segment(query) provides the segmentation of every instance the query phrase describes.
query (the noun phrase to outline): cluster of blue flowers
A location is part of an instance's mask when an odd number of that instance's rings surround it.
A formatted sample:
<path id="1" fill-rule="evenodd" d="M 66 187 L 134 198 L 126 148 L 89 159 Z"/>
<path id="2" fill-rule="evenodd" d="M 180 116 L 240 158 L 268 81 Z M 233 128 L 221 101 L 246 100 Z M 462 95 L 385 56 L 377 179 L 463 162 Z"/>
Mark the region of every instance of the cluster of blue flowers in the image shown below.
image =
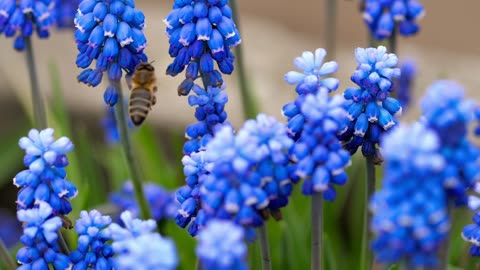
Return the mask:
<path id="1" fill-rule="evenodd" d="M 275 218 L 280 218 L 279 209 L 287 204 L 292 188 L 292 184 L 288 177 L 288 167 L 289 161 L 288 152 L 294 142 L 287 136 L 287 128 L 272 117 L 260 114 L 256 120 L 248 120 L 235 136 L 231 126 L 224 126 L 215 133 L 215 137 L 209 142 L 204 153 L 198 153 L 184 158 L 184 168 L 189 186 L 182 187 L 177 193 L 177 199 L 182 205 L 177 216 L 177 222 L 184 227 L 190 222 L 189 231 L 192 235 L 196 234 L 198 229 L 205 226 L 208 220 L 214 218 L 229 219 L 246 226 L 259 226 L 263 224 L 263 220 L 269 216 L 269 210 Z"/>
<path id="2" fill-rule="evenodd" d="M 72 183 L 65 179 L 66 175 L 65 168 L 68 164 L 66 153 L 70 152 L 74 147 L 72 143 L 67 137 L 63 137 L 57 140 L 53 137 L 54 130 L 50 128 L 40 131 L 33 129 L 29 132 L 28 137 L 22 137 L 19 142 L 20 147 L 26 151 L 24 158 L 24 164 L 29 168 L 17 174 L 14 179 L 14 184 L 21 189 L 18 194 L 17 204 L 19 209 L 27 209 L 34 208 L 38 202 L 47 202 L 50 206 L 54 214 L 67 215 L 72 209 L 71 205 L 69 201 L 77 195 L 77 189 Z"/>
<path id="3" fill-rule="evenodd" d="M 58 238 L 58 231 L 62 226 L 62 221 L 60 217 L 55 216 L 54 210 L 47 202 L 38 202 L 38 207 L 29 209 L 21 210 L 17 211 L 17 217 L 19 221 L 24 223 L 23 234 L 20 239 L 21 242 L 24 246 L 17 253 L 16 259 L 21 265 L 18 269 L 24 270 L 31 269 L 50 269 L 50 265 L 57 269 L 68 269 L 72 266 L 69 257 L 60 252 L 60 248 L 57 242 Z"/>
<path id="4" fill-rule="evenodd" d="M 175 59 L 167 68 L 167 74 L 175 76 L 181 72 L 186 68 L 186 78 L 179 87 L 178 92 L 179 95 L 188 95 L 196 79 L 200 76 L 206 88 L 210 86 L 215 87 L 219 87 L 224 83 L 221 74 L 232 74 L 234 66 L 233 64 L 234 56 L 229 49 L 240 44 L 241 38 L 232 18 L 232 11 L 228 4 L 228 0 L 214 0 L 210 1 L 196 0 L 191 1 L 175 0 L 173 5 L 173 9 L 168 15 L 164 21 L 167 27 L 166 32 L 169 37 L 170 48 L 169 49 L 169 55 Z M 214 66 L 215 61 L 220 71 L 216 70 Z"/>
<path id="5" fill-rule="evenodd" d="M 400 78 L 400 69 L 395 67 L 399 61 L 395 54 L 387 53 L 386 47 L 380 46 L 377 48 L 358 48 L 354 51 L 356 60 L 359 64 L 356 70 L 351 76 L 351 80 L 359 86 L 346 89 L 344 96 L 347 101 L 344 105 L 347 109 L 350 122 L 345 130 L 344 129 L 338 138 L 345 143 L 345 147 L 353 155 L 361 145 L 363 155 L 368 156 L 372 156 L 377 155 L 377 147 L 380 138 L 383 133 L 396 125 L 398 122 L 395 116 L 401 114 L 402 110 L 399 101 L 389 96 L 393 88 L 392 80 Z"/>
<path id="6" fill-rule="evenodd" d="M 476 212 L 472 218 L 473 224 L 470 224 L 464 227 L 464 228 L 461 235 L 464 240 L 472 244 L 469 250 L 471 255 L 476 257 L 480 256 L 480 212 Z"/>
<path id="7" fill-rule="evenodd" d="M 145 23 L 145 17 L 142 11 L 136 9 L 133 1 L 127 0 L 97 1 L 99 0 L 83 0 L 79 5 L 75 19 L 75 25 L 77 29 L 75 33 L 75 38 L 79 52 L 76 61 L 78 67 L 84 69 L 77 77 L 79 81 L 91 86 L 98 86 L 102 80 L 103 73 L 107 72 L 109 81 L 120 81 L 123 69 L 127 74 L 131 74 L 134 70 L 138 63 L 147 61 L 147 57 L 143 52 L 147 44 L 143 31 Z M 107 89 L 104 96 L 105 102 L 112 107 L 116 101 L 117 90 L 111 84 Z M 95 68 L 89 68 L 95 59 Z"/>
<path id="8" fill-rule="evenodd" d="M 423 17 L 425 13 L 424 10 L 423 5 L 416 0 L 363 0 L 363 4 L 364 8 L 363 13 L 363 17 L 365 22 L 368 26 L 373 36 L 378 39 L 381 40 L 388 38 L 394 34 L 395 28 L 398 28 L 399 33 L 404 36 L 409 36 L 417 33 L 420 28 L 417 21 Z"/>
<path id="9" fill-rule="evenodd" d="M 348 120 L 346 111 L 343 107 L 344 100 L 342 96 L 328 97 L 329 89 L 325 88 L 320 88 L 316 95 L 308 94 L 301 105 L 301 112 L 305 120 L 303 130 L 300 137 L 293 148 L 291 152 L 293 160 L 297 162 L 295 168 L 295 174 L 305 180 L 302 191 L 305 195 L 311 195 L 317 192 L 322 192 L 324 199 L 332 202 L 336 197 L 336 192 L 333 185 L 342 185 L 346 183 L 347 179 L 347 175 L 344 169 L 350 162 L 350 155 L 348 151 L 344 150 L 337 136 L 346 126 Z"/>
<path id="10" fill-rule="evenodd" d="M 447 211 L 447 196 L 442 185 L 447 162 L 441 154 L 441 141 L 435 132 L 422 124 L 418 123 L 411 126 L 400 126 L 382 138 L 381 143 L 385 160 L 383 187 L 372 197 L 370 207 L 374 215 L 371 224 L 371 229 L 376 235 L 372 247 L 377 256 L 377 260 L 383 263 L 393 263 L 404 260 L 407 264 L 407 269 L 413 269 L 417 267 L 437 265 L 437 252 L 441 244 L 446 237 L 450 227 L 450 223 Z"/>
<path id="11" fill-rule="evenodd" d="M 161 221 L 165 219 L 172 219 L 176 216 L 179 206 L 175 201 L 175 195 L 154 183 L 143 183 L 143 191 L 152 213 L 152 217 L 157 221 Z M 128 210 L 134 217 L 138 217 L 141 213 L 134 195 L 134 188 L 131 181 L 127 181 L 119 192 L 112 193 L 109 200 L 123 212 Z"/>
<path id="12" fill-rule="evenodd" d="M 392 91 L 397 93 L 397 98 L 401 105 L 403 113 L 410 106 L 411 102 L 411 98 L 416 77 L 417 73 L 417 66 L 413 60 L 407 60 L 400 64 L 400 68 L 401 72 L 400 78 L 398 79 L 398 83 L 394 84 L 395 89 Z"/>
<path id="13" fill-rule="evenodd" d="M 230 221 L 218 220 L 213 220 L 208 222 L 206 228 L 199 233 L 198 237 L 199 243 L 196 249 L 196 253 L 200 260 L 202 269 L 215 270 L 223 270 L 227 269 L 234 270 L 247 270 L 248 268 L 246 261 L 247 247 L 244 241 L 244 231 L 242 227 L 235 224 Z"/>
<path id="14" fill-rule="evenodd" d="M 323 63 L 327 53 L 324 49 L 320 48 L 313 53 L 306 50 L 301 56 L 295 58 L 294 64 L 301 72 L 295 71 L 291 71 L 285 74 L 285 81 L 289 84 L 296 85 L 296 91 L 299 95 L 294 102 L 287 103 L 282 109 L 283 115 L 287 117 L 291 137 L 297 140 L 300 136 L 305 120 L 305 118 L 301 112 L 301 105 L 304 101 L 306 95 L 311 94 L 316 94 L 321 87 L 327 89 L 331 92 L 337 90 L 339 85 L 339 79 L 326 77 L 334 73 L 338 70 L 338 64 L 333 61 Z"/>
<path id="15" fill-rule="evenodd" d="M 35 30 L 39 38 L 48 38 L 50 29 L 54 23 L 54 19 L 52 15 L 54 4 L 54 0 L 31 0 L 25 1 L 5 0 L 0 2 L 0 34 L 3 33 L 8 38 L 15 37 L 14 48 L 19 51 L 22 51 L 26 48 L 25 39 L 30 38 Z"/>
<path id="16" fill-rule="evenodd" d="M 462 87 L 453 81 L 437 81 L 428 88 L 424 97 L 421 101 L 421 108 L 424 116 L 423 120 L 427 126 L 434 130 L 438 135 L 442 145 L 441 152 L 448 164 L 445 169 L 446 175 L 443 185 L 449 195 L 449 198 L 453 199 L 457 205 L 464 205 L 468 201 L 466 192 L 477 182 L 480 180 L 480 149 L 469 140 L 468 135 L 468 127 L 475 119 L 475 110 L 479 107 L 471 100 L 464 99 L 464 91 Z"/>
<path id="17" fill-rule="evenodd" d="M 54 0 L 55 4 L 53 12 L 53 16 L 55 20 L 57 27 L 61 29 L 74 29 L 74 20 L 77 9 L 81 0 Z"/>
<path id="18" fill-rule="evenodd" d="M 113 258 L 114 253 L 111 245 L 106 243 L 111 239 L 106 229 L 111 223 L 111 218 L 107 216 L 103 216 L 96 209 L 89 212 L 83 210 L 80 214 L 80 218 L 76 221 L 75 230 L 79 236 L 77 249 L 71 252 L 69 256 L 74 265 L 73 269 L 77 270 L 84 269 L 91 269 L 108 270 L 113 269 Z"/>
<path id="19" fill-rule="evenodd" d="M 128 211 L 121 213 L 121 220 L 125 227 L 122 227 L 115 223 L 111 224 L 106 230 L 105 234 L 113 240 L 112 245 L 113 250 L 118 256 L 113 261 L 115 269 L 130 270 L 147 270 L 152 269 L 171 270 L 176 269 L 178 263 L 178 259 L 173 241 L 169 239 L 164 238 L 159 234 L 154 232 L 157 223 L 153 220 L 142 221 L 138 219 L 134 219 L 132 214 Z"/>

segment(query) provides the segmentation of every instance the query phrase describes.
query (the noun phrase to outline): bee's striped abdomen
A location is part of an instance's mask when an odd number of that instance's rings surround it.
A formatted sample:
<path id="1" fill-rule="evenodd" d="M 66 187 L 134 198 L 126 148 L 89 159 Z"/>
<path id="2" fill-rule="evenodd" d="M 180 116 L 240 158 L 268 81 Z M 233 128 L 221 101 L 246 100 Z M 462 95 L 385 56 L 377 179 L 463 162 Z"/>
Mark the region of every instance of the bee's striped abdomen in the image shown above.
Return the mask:
<path id="1" fill-rule="evenodd" d="M 129 103 L 129 114 L 132 121 L 136 126 L 140 125 L 145 119 L 152 105 L 152 97 L 153 93 L 143 88 L 135 88 L 131 92 Z"/>

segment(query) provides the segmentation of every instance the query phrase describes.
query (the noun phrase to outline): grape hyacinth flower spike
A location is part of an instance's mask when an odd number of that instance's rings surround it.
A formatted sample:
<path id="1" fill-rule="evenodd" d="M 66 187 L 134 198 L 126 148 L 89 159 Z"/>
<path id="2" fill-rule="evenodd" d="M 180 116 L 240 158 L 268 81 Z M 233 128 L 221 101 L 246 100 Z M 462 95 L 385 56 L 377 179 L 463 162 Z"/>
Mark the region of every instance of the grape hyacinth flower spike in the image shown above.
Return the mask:
<path id="1" fill-rule="evenodd" d="M 190 1 L 174 0 L 173 9 L 164 20 L 167 27 L 166 32 L 169 38 L 170 47 L 169 54 L 175 59 L 167 68 L 166 74 L 174 76 L 180 73 L 186 68 L 186 78 L 180 85 L 178 89 L 178 95 L 188 95 L 193 86 L 196 79 L 202 77 L 205 88 L 211 87 L 220 87 L 223 83 L 222 74 L 232 74 L 234 67 L 233 63 L 234 56 L 230 49 L 241 43 L 241 38 L 239 33 L 232 18 L 232 11 L 228 4 L 228 0 L 216 1 L 208 1 L 196 0 Z M 216 62 L 218 70 L 214 67 Z"/>
<path id="2" fill-rule="evenodd" d="M 397 96 L 402 108 L 403 113 L 410 105 L 413 92 L 414 83 L 417 76 L 417 66 L 414 60 L 407 60 L 400 64 L 400 68 L 401 72 L 400 78 L 398 79 L 398 83 L 394 84 L 394 92 L 397 92 Z"/>
<path id="3" fill-rule="evenodd" d="M 381 40 L 388 38 L 393 35 L 396 27 L 398 27 L 398 32 L 404 36 L 410 36 L 416 34 L 420 28 L 418 22 L 425 14 L 423 5 L 418 0 L 391 0 L 387 1 L 377 0 L 363 0 L 363 17 L 365 22 L 368 26 L 371 33 L 376 39 Z"/>
<path id="4" fill-rule="evenodd" d="M 70 30 L 75 28 L 74 21 L 75 15 L 80 4 L 81 0 L 54 0 L 55 4 L 53 11 L 53 15 L 56 25 L 60 29 L 66 29 Z"/>
<path id="5" fill-rule="evenodd" d="M 447 163 L 441 153 L 441 141 L 434 131 L 420 123 L 409 126 L 400 126 L 382 138 L 381 143 L 382 150 L 385 161 L 383 186 L 371 199 L 370 208 L 373 213 L 373 217 L 370 227 L 376 236 L 372 243 L 372 248 L 376 255 L 377 260 L 382 263 L 394 263 L 404 261 L 408 269 L 414 269 L 418 267 L 434 267 L 438 266 L 437 254 L 440 246 L 447 237 L 450 227 L 450 220 L 447 210 L 447 196 L 442 186 L 445 170 Z"/>
<path id="6" fill-rule="evenodd" d="M 31 37 L 36 30 L 38 37 L 44 39 L 49 37 L 49 31 L 55 21 L 52 15 L 54 4 L 54 0 L 32 0 L 26 1 L 4 0 L 0 2 L 0 34 L 4 34 L 8 38 L 15 38 L 14 44 L 14 48 L 19 51 L 23 51 L 26 46 L 26 39 Z"/>
<path id="7" fill-rule="evenodd" d="M 389 96 L 391 91 L 393 91 L 393 84 L 392 80 L 400 78 L 400 69 L 395 67 L 399 61 L 395 54 L 389 53 L 383 45 L 377 48 L 358 48 L 354 51 L 356 60 L 359 64 L 355 72 L 352 74 L 351 79 L 358 86 L 345 89 L 344 96 L 347 101 L 345 104 L 350 122 L 347 128 L 339 135 L 339 139 L 344 143 L 344 147 L 353 155 L 361 145 L 363 156 L 375 156 L 378 158 L 377 148 L 381 135 L 399 123 L 395 117 L 401 114 L 402 109 L 398 100 Z"/>
<path id="8" fill-rule="evenodd" d="M 322 192 L 324 199 L 331 201 L 335 200 L 336 194 L 334 185 L 344 185 L 348 177 L 343 169 L 350 164 L 350 156 L 348 151 L 344 150 L 340 142 L 336 136 L 345 128 L 348 121 L 347 113 L 343 107 L 344 99 L 340 96 L 329 97 L 327 88 L 321 88 L 316 95 L 311 94 L 307 95 L 301 107 L 302 116 L 306 117 L 302 134 L 292 149 L 291 155 L 296 163 L 294 175 L 306 180 L 303 185 L 302 192 L 307 195 L 311 195 L 317 192 Z"/>
<path id="9" fill-rule="evenodd" d="M 68 256 L 61 253 L 57 241 L 59 236 L 58 232 L 62 225 L 62 221 L 60 217 L 55 216 L 52 208 L 47 202 L 38 202 L 38 207 L 30 209 L 20 210 L 17 213 L 18 220 L 24 223 L 24 232 L 20 239 L 21 242 L 24 246 L 17 253 L 16 259 L 21 265 L 18 269 L 22 270 L 27 269 L 50 269 L 50 265 L 57 269 L 70 269 L 72 265 Z"/>
<path id="10" fill-rule="evenodd" d="M 213 220 L 208 222 L 206 228 L 198 234 L 199 243 L 196 249 L 196 253 L 199 258 L 202 269 L 217 270 L 247 270 L 248 268 L 246 263 L 247 247 L 244 241 L 244 231 L 242 227 L 230 221 L 220 220 Z"/>
<path id="11" fill-rule="evenodd" d="M 145 17 L 142 11 L 135 8 L 134 1 L 118 0 L 105 1 L 89 0 L 83 0 L 79 5 L 75 19 L 75 25 L 77 29 L 75 33 L 75 38 L 79 52 L 76 61 L 77 66 L 84 70 L 76 77 L 79 81 L 93 87 L 99 85 L 102 80 L 104 72 L 107 72 L 108 80 L 119 83 L 122 77 L 123 69 L 127 74 L 132 74 L 136 66 L 141 62 L 147 62 L 147 57 L 144 52 L 147 42 L 143 30 L 145 23 Z M 111 106 L 115 105 L 116 97 L 120 91 L 114 85 L 110 85 L 105 91 L 104 98 L 107 105 Z M 95 59 L 95 68 L 90 67 Z"/>
<path id="12" fill-rule="evenodd" d="M 458 84 L 452 81 L 442 80 L 434 83 L 430 86 L 421 101 L 421 107 L 425 124 L 435 131 L 438 135 L 442 144 L 441 152 L 447 162 L 446 170 L 447 174 L 443 183 L 444 187 L 448 193 L 449 198 L 453 199 L 456 205 L 464 205 L 469 201 L 466 193 L 474 184 L 480 180 L 480 149 L 472 142 L 468 136 L 468 131 L 469 125 L 475 121 L 475 112 L 479 106 L 472 100 L 465 99 L 464 89 Z"/>
<path id="13" fill-rule="evenodd" d="M 107 216 L 103 216 L 96 209 L 89 212 L 85 211 L 80 211 L 80 218 L 76 221 L 75 230 L 79 236 L 77 249 L 71 252 L 69 256 L 74 265 L 73 269 L 77 270 L 84 269 L 97 269 L 108 270 L 113 269 L 113 257 L 114 253 L 111 245 L 106 243 L 107 241 L 111 240 L 110 236 L 105 229 L 111 224 L 111 218 Z"/>
<path id="14" fill-rule="evenodd" d="M 288 127 L 292 136 L 296 141 L 299 137 L 302 130 L 305 119 L 301 112 L 301 108 L 300 107 L 307 94 L 316 94 L 320 88 L 326 88 L 331 92 L 337 90 L 339 85 L 339 80 L 336 78 L 328 77 L 338 70 L 338 64 L 334 61 L 323 63 L 327 53 L 323 48 L 318 48 L 314 52 L 304 51 L 301 56 L 295 58 L 294 65 L 301 71 L 291 71 L 285 74 L 284 78 L 287 83 L 292 85 L 296 85 L 296 91 L 299 96 L 295 101 L 286 104 L 282 109 L 282 114 L 288 118 Z"/>
<path id="15" fill-rule="evenodd" d="M 169 270 L 175 270 L 178 264 L 178 259 L 175 248 L 174 242 L 170 239 L 164 238 L 159 234 L 154 232 L 157 223 L 153 220 L 148 220 L 144 221 L 139 219 L 134 219 L 132 215 L 128 210 L 121 214 L 121 220 L 125 227 L 122 227 L 115 223 L 111 224 L 107 229 L 106 234 L 113 239 L 112 247 L 117 256 L 114 259 L 114 269 L 135 270 L 148 270 L 152 269 Z"/>
<path id="16" fill-rule="evenodd" d="M 24 164 L 29 168 L 22 171 L 16 175 L 13 181 L 15 185 L 21 189 L 18 194 L 17 204 L 19 209 L 26 209 L 33 208 L 40 201 L 48 203 L 52 209 L 54 214 L 66 215 L 72 210 L 71 205 L 69 201 L 77 195 L 77 189 L 71 182 L 65 179 L 66 175 L 65 167 L 69 164 L 66 154 L 72 150 L 74 146 L 70 140 L 66 137 L 62 137 L 56 140 L 53 135 L 54 130 L 50 128 L 40 131 L 33 129 L 29 132 L 28 137 L 22 137 L 19 141 L 20 147 L 26 151 L 24 158 Z"/>
<path id="17" fill-rule="evenodd" d="M 473 224 L 470 224 L 464 227 L 464 228 L 461 235 L 463 239 L 471 244 L 469 251 L 471 256 L 475 256 L 476 257 L 480 256 L 480 212 L 476 212 L 472 218 Z"/>

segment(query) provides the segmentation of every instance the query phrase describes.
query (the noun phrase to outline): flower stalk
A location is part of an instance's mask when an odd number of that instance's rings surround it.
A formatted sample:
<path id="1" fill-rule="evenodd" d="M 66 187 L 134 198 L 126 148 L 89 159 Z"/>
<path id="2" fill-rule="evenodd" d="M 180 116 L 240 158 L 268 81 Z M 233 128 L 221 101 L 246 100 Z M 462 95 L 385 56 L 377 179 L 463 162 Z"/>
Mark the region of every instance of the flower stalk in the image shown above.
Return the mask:
<path id="1" fill-rule="evenodd" d="M 118 92 L 118 100 L 115 106 L 115 115 L 122 145 L 127 165 L 134 188 L 134 193 L 140 209 L 140 215 L 143 220 L 151 219 L 152 218 L 150 209 L 148 205 L 147 201 L 143 192 L 143 187 L 141 179 L 140 170 L 134 156 L 132 145 L 127 125 L 127 115 L 124 106 L 125 103 L 121 83 L 118 81 L 110 80 L 110 84 L 116 88 Z"/>
<path id="2" fill-rule="evenodd" d="M 243 45 L 239 44 L 235 49 L 235 53 L 237 62 L 238 78 L 241 96 L 243 110 L 245 119 L 255 118 L 259 112 L 258 105 L 253 94 L 249 85 L 244 61 L 243 50 Z M 237 0 L 232 0 L 231 6 L 233 13 L 233 18 L 238 29 L 240 30 L 239 14 L 238 11 Z"/>
<path id="3" fill-rule="evenodd" d="M 323 224 L 322 193 L 317 192 L 312 196 L 311 215 L 311 228 L 312 232 L 311 245 L 311 270 L 322 270 L 322 251 L 323 229 Z"/>
<path id="4" fill-rule="evenodd" d="M 270 253 L 268 237 L 268 232 L 266 226 L 266 224 L 263 224 L 258 230 L 259 239 L 260 243 L 260 249 L 262 261 L 262 270 L 272 270 L 272 267 Z"/>
<path id="5" fill-rule="evenodd" d="M 35 66 L 35 62 L 33 50 L 32 45 L 31 37 L 26 37 L 25 42 L 26 62 L 28 70 L 31 87 L 32 102 L 33 108 L 33 113 L 35 124 L 38 129 L 43 129 L 47 128 L 47 124 L 46 113 L 44 104 L 43 99 L 40 92 L 38 78 Z"/>
<path id="6" fill-rule="evenodd" d="M 366 156 L 366 179 L 365 202 L 364 213 L 362 238 L 361 257 L 361 263 L 362 269 L 366 270 L 372 268 L 373 261 L 371 252 L 369 246 L 370 237 L 369 236 L 369 225 L 371 222 L 372 216 L 370 212 L 368 207 L 369 201 L 371 197 L 375 191 L 376 180 L 374 158 L 373 156 Z"/>

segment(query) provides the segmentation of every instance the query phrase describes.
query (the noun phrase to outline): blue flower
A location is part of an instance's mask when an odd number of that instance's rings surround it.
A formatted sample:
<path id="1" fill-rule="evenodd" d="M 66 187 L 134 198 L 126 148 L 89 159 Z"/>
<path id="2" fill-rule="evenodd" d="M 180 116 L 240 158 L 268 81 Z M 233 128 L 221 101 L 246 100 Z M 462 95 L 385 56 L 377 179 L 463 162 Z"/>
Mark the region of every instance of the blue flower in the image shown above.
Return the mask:
<path id="1" fill-rule="evenodd" d="M 422 124 L 418 123 L 411 126 L 400 126 L 382 138 L 381 143 L 382 151 L 385 161 L 383 187 L 372 197 L 370 207 L 373 213 L 371 229 L 377 236 L 372 243 L 372 247 L 377 256 L 378 261 L 385 263 L 392 263 L 404 260 L 408 262 L 407 269 L 425 266 L 435 267 L 437 263 L 437 252 L 441 244 L 445 240 L 450 227 L 450 222 L 447 210 L 447 198 L 442 183 L 447 162 L 440 153 L 441 147 L 441 142 L 435 132 Z"/>
<path id="2" fill-rule="evenodd" d="M 448 193 L 450 198 L 454 199 L 457 205 L 464 205 L 468 201 L 466 193 L 467 189 L 471 188 L 474 183 L 480 180 L 480 149 L 471 142 L 467 135 L 468 125 L 475 120 L 475 110 L 477 110 L 477 105 L 471 100 L 464 99 L 464 91 L 462 87 L 453 81 L 437 81 L 428 88 L 424 97 L 421 101 L 421 106 L 424 117 L 423 120 L 427 126 L 434 130 L 439 137 L 442 144 L 441 152 L 447 162 L 445 170 L 446 176 L 443 184 Z"/>
<path id="3" fill-rule="evenodd" d="M 476 136 L 480 136 L 480 106 L 476 108 L 475 113 L 475 122 L 476 120 L 475 134 Z"/>
<path id="4" fill-rule="evenodd" d="M 416 34 L 420 28 L 417 22 L 419 20 L 424 16 L 425 12 L 422 4 L 421 4 L 416 0 L 363 0 L 364 9 L 363 14 L 364 21 L 368 25 L 371 32 L 376 39 L 382 40 L 388 38 L 394 33 L 394 29 L 397 27 L 401 35 L 406 36 L 410 36 Z"/>
<path id="5" fill-rule="evenodd" d="M 414 83 L 417 73 L 417 69 L 416 64 L 413 60 L 403 61 L 400 66 L 401 74 L 397 84 L 394 84 L 395 90 L 393 90 L 397 92 L 398 101 L 401 103 L 402 111 L 405 111 L 409 106 L 411 102 L 411 98 L 413 90 Z"/>
<path id="6" fill-rule="evenodd" d="M 3 209 L 0 209 L 0 220 L 2 220 L 2 226 L 0 226 L 0 240 L 2 240 L 8 248 L 12 248 L 17 243 L 19 238 L 20 238 L 21 232 L 21 224 L 16 220 L 15 216 L 11 214 L 7 211 Z"/>
<path id="7" fill-rule="evenodd" d="M 338 64 L 334 61 L 323 63 L 324 59 L 327 53 L 324 49 L 320 48 L 313 53 L 308 51 L 303 52 L 302 56 L 295 58 L 294 64 L 301 72 L 295 71 L 291 71 L 285 74 L 284 78 L 286 82 L 292 85 L 296 85 L 296 91 L 300 96 L 293 102 L 287 103 L 282 109 L 282 114 L 288 118 L 288 128 L 290 129 L 291 137 L 297 140 L 300 136 L 305 119 L 300 110 L 301 104 L 304 100 L 304 96 L 310 93 L 312 94 L 316 94 L 320 88 L 326 88 L 331 92 L 336 90 L 339 85 L 339 80 L 335 78 L 323 78 L 334 73 L 338 70 Z"/>
<path id="8" fill-rule="evenodd" d="M 377 48 L 357 48 L 355 51 L 355 57 L 359 65 L 351 77 L 351 80 L 359 86 L 357 87 L 347 88 L 343 95 L 347 101 L 345 104 L 350 122 L 345 130 L 339 135 L 339 139 L 345 143 L 345 147 L 352 154 L 356 152 L 358 147 L 362 146 L 362 153 L 366 156 L 376 155 L 377 147 L 380 138 L 383 133 L 396 125 L 398 121 L 395 117 L 401 114 L 402 110 L 399 101 L 389 96 L 390 92 L 393 91 L 392 84 L 392 79 L 398 79 L 400 75 L 400 69 L 394 67 L 397 65 L 398 59 L 395 54 L 386 54 L 386 47 L 380 46 Z"/>
<path id="9" fill-rule="evenodd" d="M 464 228 L 461 235 L 463 239 L 471 244 L 470 248 L 470 252 L 471 256 L 480 256 L 480 212 L 476 212 L 472 218 L 473 223 L 475 224 L 470 224 L 464 227 Z"/>
<path id="10" fill-rule="evenodd" d="M 200 260 L 203 269 L 216 270 L 245 270 L 249 268 L 246 263 L 247 247 L 244 241 L 244 232 L 243 228 L 229 221 L 213 220 L 208 222 L 206 228 L 198 234 L 199 243 L 196 249 L 196 253 Z"/>
<path id="11" fill-rule="evenodd" d="M 81 211 L 80 216 L 75 225 L 75 230 L 79 236 L 77 249 L 71 252 L 69 256 L 74 265 L 74 269 L 91 269 L 108 270 L 113 269 L 112 257 L 114 253 L 111 245 L 105 243 L 111 239 L 105 229 L 111 224 L 111 218 L 107 216 L 103 216 L 96 209 L 89 212 L 85 211 Z"/>
<path id="12" fill-rule="evenodd" d="M 61 29 L 74 29 L 74 20 L 77 9 L 81 0 L 55 0 L 55 5 L 52 14 L 55 20 L 57 27 Z"/>
<path id="13" fill-rule="evenodd" d="M 179 88 L 178 95 L 188 95 L 189 89 L 187 85 L 191 88 L 193 81 L 202 76 L 206 86 L 220 87 L 223 82 L 221 74 L 232 74 L 234 66 L 233 64 L 234 56 L 229 49 L 241 44 L 241 38 L 239 33 L 232 18 L 232 11 L 228 4 L 228 0 L 216 1 L 211 1 L 195 0 L 191 1 L 175 0 L 173 5 L 173 9 L 164 20 L 167 27 L 166 32 L 169 38 L 169 55 L 175 59 L 167 68 L 167 74 L 174 76 L 180 73 L 187 67 L 186 78 Z M 217 63 L 219 71 L 214 67 L 214 63 Z"/>
<path id="14" fill-rule="evenodd" d="M 123 69 L 127 74 L 131 74 L 140 62 L 146 62 L 147 58 L 143 51 L 146 47 L 147 43 L 143 30 L 145 23 L 145 17 L 143 13 L 135 7 L 133 0 L 82 0 L 79 6 L 75 19 L 75 25 L 77 29 L 75 33 L 75 38 L 79 52 L 76 61 L 77 66 L 84 70 L 76 77 L 79 81 L 94 87 L 101 83 L 104 72 L 107 72 L 109 81 L 120 81 Z M 95 59 L 95 68 L 89 68 Z M 105 96 L 112 95 L 106 92 Z M 116 93 L 118 89 L 113 89 Z"/>
<path id="15" fill-rule="evenodd" d="M 211 218 L 230 219 L 241 225 L 250 226 L 261 226 L 271 212 L 275 218 L 279 208 L 286 205 L 292 188 L 288 175 L 287 167 L 289 163 L 288 152 L 293 144 L 292 140 L 288 138 L 286 126 L 278 122 L 274 118 L 260 114 L 256 120 L 248 120 L 235 136 L 231 127 L 226 126 L 219 130 L 207 146 L 205 157 L 208 163 L 205 167 L 209 173 L 201 182 L 200 195 L 203 214 L 197 216 L 196 222 L 201 227 L 206 225 L 206 221 Z"/>
<path id="16" fill-rule="evenodd" d="M 3 33 L 8 38 L 15 37 L 14 48 L 19 51 L 23 51 L 25 48 L 25 39 L 30 38 L 35 29 L 39 38 L 48 38 L 50 29 L 54 23 L 54 19 L 51 15 L 54 4 L 54 0 L 28 0 L 24 1 L 8 0 L 4 0 L 0 2 L 0 34 Z"/>
<path id="17" fill-rule="evenodd" d="M 126 211 L 121 214 L 121 218 L 126 227 L 123 228 L 117 224 L 111 224 L 107 229 L 110 236 L 113 240 L 112 246 L 114 251 L 118 256 L 114 258 L 116 268 L 119 269 L 131 270 L 136 269 L 146 270 L 150 269 L 169 270 L 175 269 L 178 264 L 178 259 L 173 241 L 162 237 L 157 233 L 152 232 L 156 228 L 156 224 L 154 220 L 143 221 L 138 219 L 134 219 L 130 212 Z"/>
<path id="18" fill-rule="evenodd" d="M 68 256 L 61 253 L 57 243 L 58 235 L 58 231 L 62 225 L 62 221 L 60 217 L 54 216 L 53 209 L 46 202 L 39 202 L 38 208 L 17 211 L 17 217 L 19 221 L 24 223 L 23 235 L 21 236 L 20 240 L 24 246 L 17 253 L 17 261 L 22 265 L 17 269 L 49 269 L 51 265 L 56 269 L 67 269 L 72 266 Z"/>
<path id="19" fill-rule="evenodd" d="M 173 219 L 177 212 L 179 205 L 175 202 L 173 194 L 154 183 L 144 183 L 143 188 L 144 194 L 149 204 L 153 217 L 156 221 L 160 221 L 164 219 Z M 121 192 L 112 193 L 109 200 L 116 206 L 120 208 L 121 212 L 128 210 L 133 216 L 138 217 L 140 209 L 139 209 L 134 196 L 134 190 L 132 182 L 128 180 L 122 187 Z"/>
<path id="20" fill-rule="evenodd" d="M 185 143 L 184 150 L 185 155 L 200 151 L 212 137 L 217 126 L 224 124 L 227 118 L 227 114 L 224 109 L 226 104 L 228 101 L 228 96 L 224 91 L 225 87 L 216 88 L 212 87 L 208 87 L 206 90 L 195 84 L 192 88 L 195 94 L 188 97 L 188 102 L 190 106 L 197 106 L 195 112 L 195 118 L 199 121 L 186 127 L 186 136 L 189 141 Z"/>
<path id="21" fill-rule="evenodd" d="M 340 142 L 337 138 L 337 134 L 346 128 L 346 123 L 348 122 L 347 113 L 343 107 L 344 100 L 341 96 L 329 97 L 327 88 L 320 88 L 316 95 L 311 94 L 307 95 L 301 107 L 301 111 L 305 118 L 305 122 L 302 134 L 292 149 L 291 154 L 296 163 L 294 174 L 301 178 L 305 179 L 303 186 L 302 192 L 307 195 L 311 195 L 317 192 L 322 192 L 324 199 L 331 201 L 335 200 L 336 194 L 334 185 L 342 185 L 346 183 L 347 179 L 347 175 L 344 169 L 350 162 L 350 156 L 348 151 L 344 150 Z"/>
<path id="22" fill-rule="evenodd" d="M 27 152 L 24 158 L 24 164 L 29 168 L 17 174 L 13 180 L 14 184 L 21 189 L 18 194 L 17 204 L 19 209 L 24 209 L 33 208 L 35 204 L 40 201 L 46 202 L 52 207 L 55 214 L 67 215 L 71 210 L 71 206 L 69 201 L 77 195 L 77 189 L 72 183 L 65 179 L 66 173 L 64 167 L 68 166 L 68 160 L 65 154 L 72 150 L 74 146 L 70 140 L 66 137 L 62 137 L 56 141 L 53 135 L 54 130 L 50 128 L 40 131 L 33 129 L 29 132 L 28 137 L 22 137 L 19 141 L 19 146 Z"/>

